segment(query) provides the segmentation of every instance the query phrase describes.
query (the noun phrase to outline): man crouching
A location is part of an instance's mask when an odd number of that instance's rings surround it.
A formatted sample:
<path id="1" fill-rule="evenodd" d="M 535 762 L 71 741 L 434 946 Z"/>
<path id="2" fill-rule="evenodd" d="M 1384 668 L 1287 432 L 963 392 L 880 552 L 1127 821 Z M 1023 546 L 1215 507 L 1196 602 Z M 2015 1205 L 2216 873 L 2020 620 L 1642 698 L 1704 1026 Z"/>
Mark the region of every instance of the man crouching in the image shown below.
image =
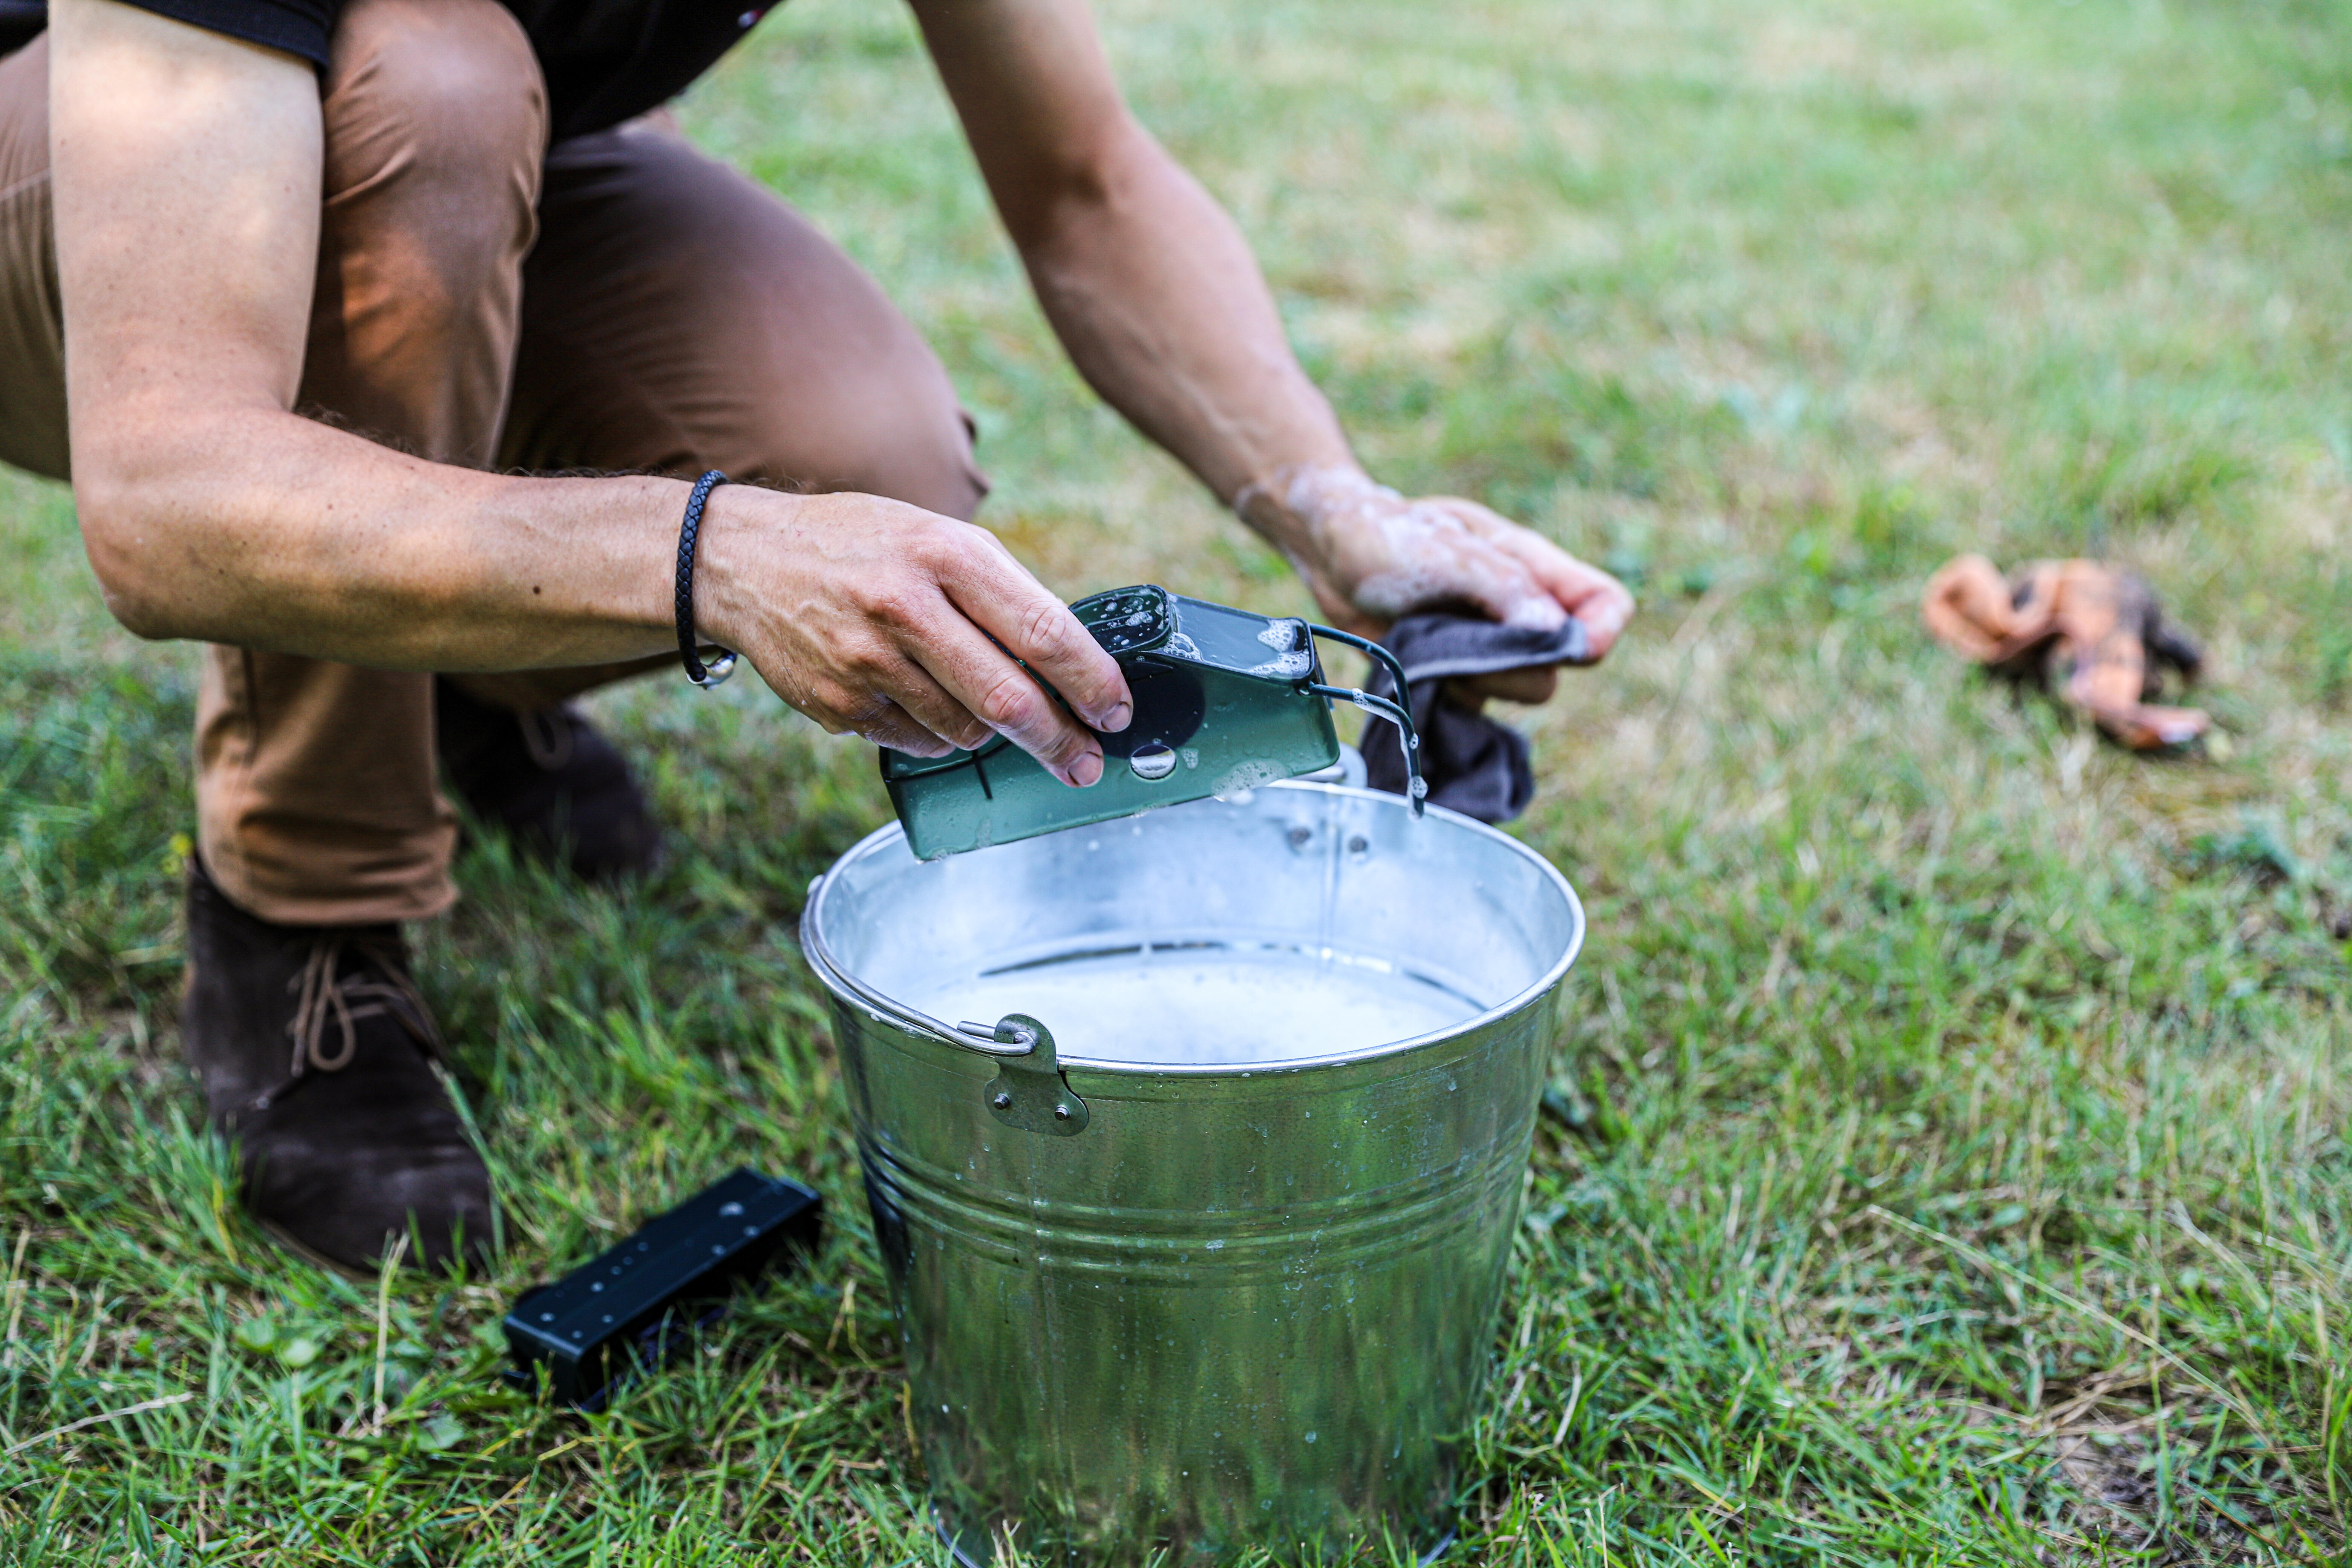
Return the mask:
<path id="1" fill-rule="evenodd" d="M 587 877 L 627 877 L 654 863 L 660 837 L 625 764 L 566 700 L 677 656 L 679 535 L 694 476 L 719 469 L 740 482 L 709 491 L 695 553 L 688 645 L 734 649 L 789 703 L 824 726 L 926 756 L 1004 734 L 1075 788 L 1092 785 L 1129 704 L 1117 665 L 972 517 L 986 489 L 955 393 L 922 338 L 837 248 L 765 189 L 695 151 L 657 110 L 759 18 L 723 0 L 52 0 L 45 30 L 0 61 L 0 458 L 73 483 L 86 545 L 114 615 L 139 636 L 204 640 L 184 1044 L 215 1124 L 239 1141 L 248 1205 L 278 1237 L 331 1265 L 362 1270 L 413 1231 L 422 1266 L 462 1260 L 491 1234 L 489 1182 L 435 1069 L 438 1032 L 410 976 L 401 926 L 446 908 L 457 820 L 441 779 L 481 818 Z M 1374 632 L 1408 609 L 1446 602 L 1546 627 L 1574 616 L 1604 651 L 1633 607 L 1615 582 L 1473 502 L 1408 500 L 1372 482 L 1287 349 L 1262 278 L 1234 225 L 1125 110 L 1081 0 L 918 0 L 918 19 L 1051 323 L 1093 386 L 1288 555 L 1332 619 Z M 1495 689 L 1527 700 L 1549 694 L 1549 670 Z M 1077 720 L 1048 700 L 1018 659 L 1071 700 Z"/>

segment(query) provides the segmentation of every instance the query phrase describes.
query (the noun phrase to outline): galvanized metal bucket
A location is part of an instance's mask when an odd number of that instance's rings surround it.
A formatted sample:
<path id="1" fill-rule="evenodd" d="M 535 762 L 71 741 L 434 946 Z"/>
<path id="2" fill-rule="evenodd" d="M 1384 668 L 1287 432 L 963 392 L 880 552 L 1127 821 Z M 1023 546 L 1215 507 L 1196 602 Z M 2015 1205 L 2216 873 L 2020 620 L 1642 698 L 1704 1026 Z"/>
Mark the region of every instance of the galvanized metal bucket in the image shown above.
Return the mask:
<path id="1" fill-rule="evenodd" d="M 1516 839 L 1444 810 L 1415 822 L 1396 795 L 1290 783 L 928 863 L 915 861 L 894 825 L 847 852 L 814 889 L 802 926 L 808 959 L 832 992 L 874 1225 L 902 1323 L 915 1420 L 940 1530 L 965 1562 L 987 1563 L 1006 1538 L 1042 1562 L 1212 1563 L 1259 1545 L 1288 1555 L 1369 1537 L 1422 1552 L 1448 1538 L 1459 1451 L 1483 1386 L 1561 984 L 1583 937 L 1581 908 L 1561 875 Z"/>

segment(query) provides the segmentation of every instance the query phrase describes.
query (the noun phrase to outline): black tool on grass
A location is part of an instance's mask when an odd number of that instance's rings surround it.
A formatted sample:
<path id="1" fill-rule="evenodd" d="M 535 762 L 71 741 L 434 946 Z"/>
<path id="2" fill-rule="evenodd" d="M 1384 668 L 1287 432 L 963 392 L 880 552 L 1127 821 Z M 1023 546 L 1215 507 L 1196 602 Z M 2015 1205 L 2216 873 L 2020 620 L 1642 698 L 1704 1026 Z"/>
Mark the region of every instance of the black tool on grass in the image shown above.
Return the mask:
<path id="1" fill-rule="evenodd" d="M 738 1284 L 755 1282 L 777 1267 L 814 1254 L 822 1237 L 821 1195 L 790 1180 L 766 1176 L 745 1167 L 643 1225 L 624 1241 L 557 1281 L 534 1288 L 519 1298 L 503 1322 L 514 1365 L 505 1376 L 520 1388 L 537 1389 L 543 1371 L 549 1394 L 558 1402 L 588 1411 L 601 1409 L 617 1383 L 634 1372 L 654 1368 L 700 1328 L 716 1321 Z"/>

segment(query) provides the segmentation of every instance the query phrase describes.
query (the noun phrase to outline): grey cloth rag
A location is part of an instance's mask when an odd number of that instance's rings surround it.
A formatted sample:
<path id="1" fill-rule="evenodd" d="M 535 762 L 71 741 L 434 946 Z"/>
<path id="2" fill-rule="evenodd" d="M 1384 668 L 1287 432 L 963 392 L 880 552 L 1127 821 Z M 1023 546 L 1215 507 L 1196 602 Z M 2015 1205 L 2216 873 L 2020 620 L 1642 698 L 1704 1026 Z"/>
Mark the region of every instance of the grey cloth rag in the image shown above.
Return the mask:
<path id="1" fill-rule="evenodd" d="M 1403 666 L 1410 693 L 1409 707 L 1421 740 L 1422 763 L 1430 802 L 1488 823 L 1509 821 L 1524 812 L 1533 797 L 1535 783 L 1526 738 L 1508 725 L 1440 700 L 1443 682 L 1453 678 L 1483 675 L 1528 667 L 1591 662 L 1585 627 L 1572 618 L 1552 632 L 1511 626 L 1464 616 L 1432 613 L 1408 616 L 1397 622 L 1382 641 Z M 1407 790 L 1407 772 L 1392 731 L 1390 737 L 1367 735 L 1362 747 L 1370 786 L 1402 795 Z M 1386 669 L 1375 664 L 1368 689 L 1377 695 L 1393 696 Z"/>

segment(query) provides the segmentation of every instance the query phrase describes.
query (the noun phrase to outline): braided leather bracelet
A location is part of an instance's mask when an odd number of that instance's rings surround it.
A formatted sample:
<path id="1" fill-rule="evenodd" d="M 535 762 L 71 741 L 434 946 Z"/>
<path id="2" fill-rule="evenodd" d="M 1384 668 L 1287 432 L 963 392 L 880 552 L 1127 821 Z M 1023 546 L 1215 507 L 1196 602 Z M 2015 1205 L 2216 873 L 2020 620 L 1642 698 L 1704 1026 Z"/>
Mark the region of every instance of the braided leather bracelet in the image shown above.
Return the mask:
<path id="1" fill-rule="evenodd" d="M 678 542 L 675 588 L 675 616 L 679 650 L 686 675 L 694 686 L 706 690 L 725 681 L 734 670 L 738 655 L 721 648 L 707 667 L 699 658 L 693 611 L 692 581 L 698 534 L 710 491 L 730 481 L 724 473 L 714 469 L 702 474 L 695 483 L 687 505 Z"/>

